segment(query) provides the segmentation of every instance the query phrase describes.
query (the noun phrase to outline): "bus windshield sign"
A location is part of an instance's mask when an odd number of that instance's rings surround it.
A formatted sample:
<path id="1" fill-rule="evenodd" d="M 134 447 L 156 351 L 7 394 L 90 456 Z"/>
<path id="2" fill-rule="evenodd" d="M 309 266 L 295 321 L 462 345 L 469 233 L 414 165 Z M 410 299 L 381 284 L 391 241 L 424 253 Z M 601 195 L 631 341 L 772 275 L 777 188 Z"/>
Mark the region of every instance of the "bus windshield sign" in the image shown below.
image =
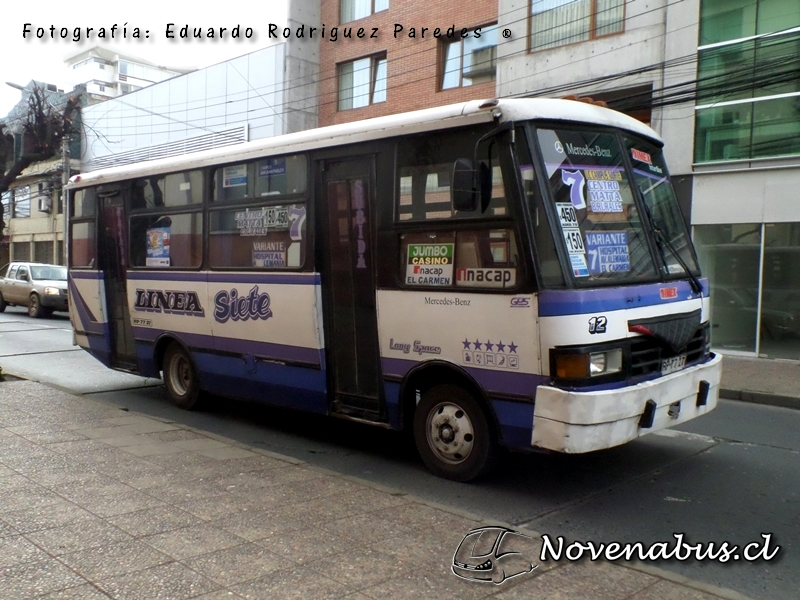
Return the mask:
<path id="1" fill-rule="evenodd" d="M 623 281 L 656 279 L 657 273 L 648 245 L 646 230 L 635 200 L 631 179 L 625 166 L 623 150 L 616 135 L 611 133 L 576 130 L 538 129 L 537 134 L 558 219 L 555 225 L 559 230 L 557 237 L 563 238 L 576 281 L 585 284 L 602 280 Z"/>

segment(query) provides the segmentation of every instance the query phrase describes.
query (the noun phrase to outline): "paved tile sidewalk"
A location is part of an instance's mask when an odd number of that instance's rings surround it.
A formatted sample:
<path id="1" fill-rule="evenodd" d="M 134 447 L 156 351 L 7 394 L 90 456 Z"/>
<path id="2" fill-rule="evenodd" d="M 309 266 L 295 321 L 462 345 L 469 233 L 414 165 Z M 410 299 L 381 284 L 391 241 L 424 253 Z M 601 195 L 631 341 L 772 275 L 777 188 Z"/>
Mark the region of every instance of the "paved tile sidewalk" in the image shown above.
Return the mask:
<path id="1" fill-rule="evenodd" d="M 725 398 L 791 408 L 800 409 L 800 362 L 775 359 L 762 359 L 723 355 L 722 376 L 720 396 Z"/>
<path id="2" fill-rule="evenodd" d="M 430 598 L 565 599 L 742 599 L 740 594 L 695 583 L 658 569 L 597 562 L 564 563 L 542 562 L 535 571 L 496 585 L 459 580 L 450 570 L 453 553 L 469 529 L 486 525 L 476 518 L 422 502 L 410 496 L 310 467 L 300 461 L 253 449 L 183 426 L 124 411 L 83 396 L 75 396 L 31 381 L 0 382 L 0 597 L 7 599 L 90 600 L 108 598 L 131 600 L 345 598 L 353 600 Z"/>

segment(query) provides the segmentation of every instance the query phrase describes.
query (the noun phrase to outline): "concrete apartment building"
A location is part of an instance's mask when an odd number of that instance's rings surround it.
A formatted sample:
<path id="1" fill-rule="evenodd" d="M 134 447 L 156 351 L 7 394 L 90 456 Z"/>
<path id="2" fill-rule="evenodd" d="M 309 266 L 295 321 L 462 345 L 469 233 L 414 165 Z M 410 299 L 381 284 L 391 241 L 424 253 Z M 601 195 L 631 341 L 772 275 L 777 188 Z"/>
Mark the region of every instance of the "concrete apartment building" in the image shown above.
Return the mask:
<path id="1" fill-rule="evenodd" d="M 160 66 L 129 54 L 122 54 L 114 50 L 100 46 L 94 46 L 87 49 L 82 49 L 67 58 L 65 62 L 68 71 L 67 80 L 72 85 L 85 84 L 90 104 L 127 94 L 196 69 L 192 68 L 181 68 Z"/>

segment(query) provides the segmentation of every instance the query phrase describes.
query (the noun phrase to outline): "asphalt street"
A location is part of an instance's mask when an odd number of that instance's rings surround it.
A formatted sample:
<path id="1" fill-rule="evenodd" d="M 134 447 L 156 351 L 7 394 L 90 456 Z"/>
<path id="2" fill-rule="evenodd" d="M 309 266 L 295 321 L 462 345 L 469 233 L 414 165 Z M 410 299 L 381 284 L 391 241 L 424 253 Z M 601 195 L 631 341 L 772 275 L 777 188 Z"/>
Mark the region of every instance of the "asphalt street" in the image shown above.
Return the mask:
<path id="1" fill-rule="evenodd" d="M 800 413 L 789 409 L 725 401 L 712 413 L 677 430 L 651 435 L 622 447 L 582 456 L 507 454 L 490 478 L 473 484 L 459 484 L 429 476 L 405 435 L 354 423 L 241 403 L 219 398 L 204 412 L 189 413 L 170 406 L 159 381 L 109 371 L 73 345 L 69 321 L 64 317 L 33 321 L 23 311 L 9 308 L 0 318 L 0 364 L 5 372 L 91 396 L 113 405 L 222 435 L 242 443 L 288 455 L 336 472 L 354 476 L 491 519 L 574 540 L 634 542 L 671 542 L 675 533 L 682 533 L 693 543 L 724 542 L 740 545 L 763 540 L 762 534 L 772 534 L 771 544 L 782 546 L 775 559 L 768 562 L 664 561 L 655 566 L 698 580 L 738 591 L 753 598 L 793 598 L 800 587 L 800 561 L 797 541 L 800 537 L 800 442 L 797 438 Z"/>

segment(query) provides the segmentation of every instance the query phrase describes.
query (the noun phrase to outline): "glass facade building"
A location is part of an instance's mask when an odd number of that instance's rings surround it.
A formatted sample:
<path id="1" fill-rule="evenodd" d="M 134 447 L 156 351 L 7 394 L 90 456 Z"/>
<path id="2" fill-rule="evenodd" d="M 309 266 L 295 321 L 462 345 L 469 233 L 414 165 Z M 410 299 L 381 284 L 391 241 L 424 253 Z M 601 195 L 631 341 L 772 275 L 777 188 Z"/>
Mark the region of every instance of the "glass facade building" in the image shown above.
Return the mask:
<path id="1" fill-rule="evenodd" d="M 697 103 L 695 109 L 693 230 L 702 269 L 711 282 L 712 346 L 723 351 L 774 358 L 800 360 L 800 194 L 797 190 L 800 177 L 800 4 L 797 0 L 700 0 Z"/>

